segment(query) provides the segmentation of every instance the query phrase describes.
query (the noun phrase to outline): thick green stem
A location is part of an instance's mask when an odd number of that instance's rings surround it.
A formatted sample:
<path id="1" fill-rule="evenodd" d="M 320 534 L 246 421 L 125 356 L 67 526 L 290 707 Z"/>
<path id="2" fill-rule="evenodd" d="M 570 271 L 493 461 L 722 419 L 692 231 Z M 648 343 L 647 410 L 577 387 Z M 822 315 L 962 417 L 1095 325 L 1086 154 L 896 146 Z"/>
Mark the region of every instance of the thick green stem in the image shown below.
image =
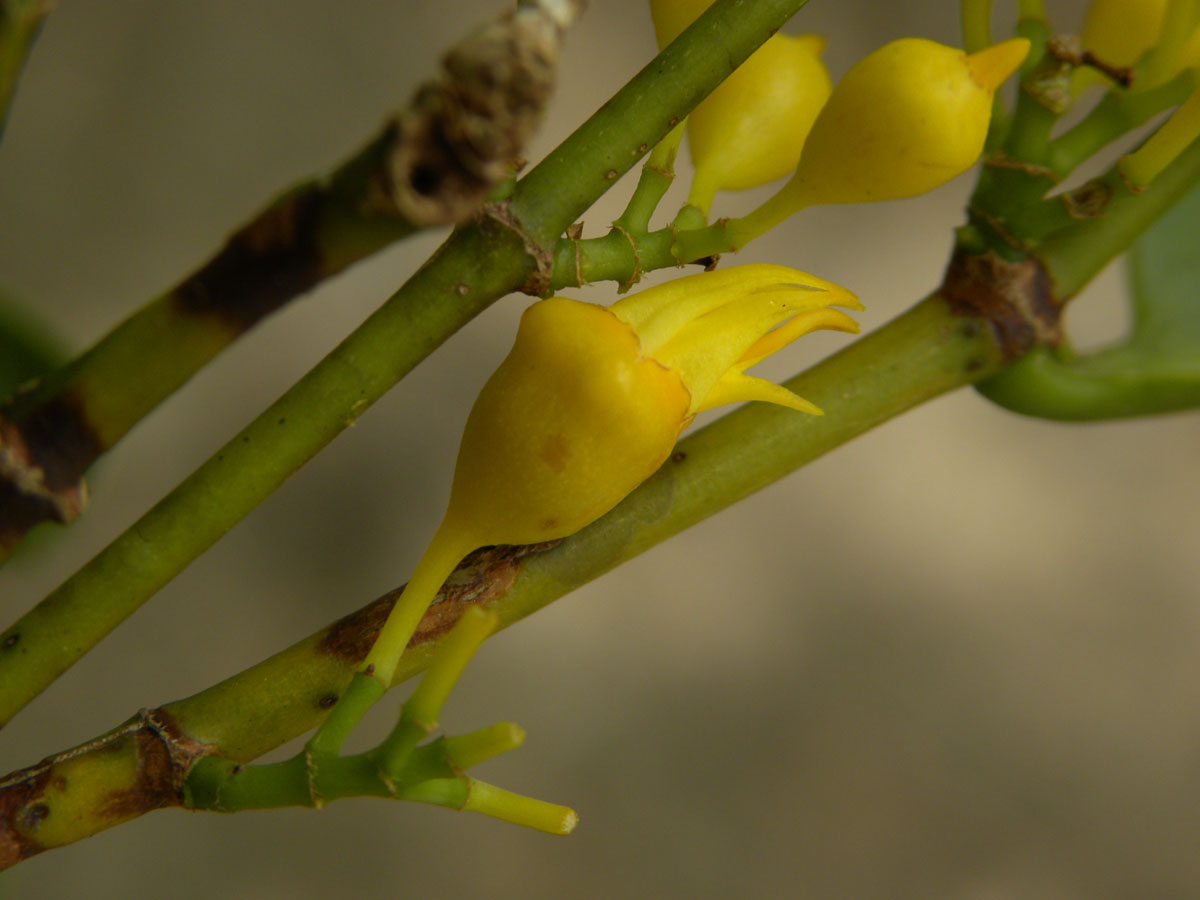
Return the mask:
<path id="1" fill-rule="evenodd" d="M 387 302 L 300 381 L 117 539 L 0 637 L 0 724 L 4 723 L 69 666 L 219 538 L 447 338 L 495 300 L 516 288 L 543 291 L 551 276 L 549 246 L 650 146 L 662 139 L 669 129 L 806 1 L 799 0 L 720 0 L 517 185 L 511 200 L 482 219 L 457 230 L 440 250 Z"/>

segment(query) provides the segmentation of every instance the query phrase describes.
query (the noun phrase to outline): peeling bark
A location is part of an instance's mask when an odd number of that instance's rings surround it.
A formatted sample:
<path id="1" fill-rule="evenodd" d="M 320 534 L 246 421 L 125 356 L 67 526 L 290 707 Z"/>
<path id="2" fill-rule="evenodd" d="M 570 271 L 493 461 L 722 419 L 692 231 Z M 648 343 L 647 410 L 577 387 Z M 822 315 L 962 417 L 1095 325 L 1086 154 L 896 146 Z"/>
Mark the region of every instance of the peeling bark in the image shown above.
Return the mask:
<path id="1" fill-rule="evenodd" d="M 392 200 L 404 216 L 423 226 L 460 222 L 476 211 L 492 187 L 512 172 L 512 164 L 539 123 L 555 83 L 555 69 L 563 31 L 583 9 L 582 0 L 544 0 L 519 7 L 450 50 L 443 59 L 443 76 L 420 87 L 400 121 L 402 139 L 392 161 Z"/>
<path id="2" fill-rule="evenodd" d="M 990 326 L 1001 354 L 1006 361 L 1024 356 L 1035 344 L 1044 343 L 1055 346 L 1062 341 L 1062 303 L 1056 298 L 1050 278 L 1040 263 L 1032 257 L 1016 262 L 1007 261 L 992 253 L 976 255 L 959 250 L 951 258 L 940 292 L 956 315 L 980 319 Z"/>
<path id="3" fill-rule="evenodd" d="M 486 604 L 504 594 L 516 578 L 522 557 L 547 550 L 556 542 L 519 546 L 494 546 L 482 548 L 469 554 L 452 573 L 424 614 L 409 644 L 410 648 L 437 638 L 451 628 L 469 606 Z M 401 586 L 332 624 L 323 635 L 317 647 L 318 653 L 343 659 L 352 667 L 365 658 L 395 602 L 405 588 Z"/>

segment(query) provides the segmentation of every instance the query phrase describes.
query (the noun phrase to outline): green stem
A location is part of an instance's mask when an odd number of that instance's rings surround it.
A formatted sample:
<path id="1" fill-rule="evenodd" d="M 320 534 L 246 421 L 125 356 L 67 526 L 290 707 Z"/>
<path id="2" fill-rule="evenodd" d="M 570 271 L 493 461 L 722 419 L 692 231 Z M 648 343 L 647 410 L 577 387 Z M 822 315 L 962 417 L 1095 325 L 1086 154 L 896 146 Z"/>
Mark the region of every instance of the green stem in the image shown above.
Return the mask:
<path id="1" fill-rule="evenodd" d="M 510 201 L 497 214 L 460 228 L 406 284 L 301 380 L 139 520 L 0 637 L 0 726 L 249 512 L 449 336 L 501 296 L 524 285 L 534 262 L 543 263 L 543 252 L 639 157 L 639 146 L 657 143 L 682 117 L 793 14 L 806 0 L 720 0 L 519 183 Z"/>
<path id="2" fill-rule="evenodd" d="M 1195 141 L 1156 177 L 1150 187 L 1135 193 L 1126 185 L 1115 165 L 1094 184 L 1093 190 L 1108 193 L 1109 197 L 1100 214 L 1074 223 L 1050 236 L 1041 246 L 1038 254 L 1054 283 L 1057 295 L 1064 300 L 1074 295 L 1112 259 L 1124 252 L 1144 230 L 1200 180 L 1200 141 Z"/>
<path id="3" fill-rule="evenodd" d="M 640 273 L 676 266 L 739 249 L 731 243 L 724 219 L 710 226 L 686 231 L 677 231 L 672 227 L 640 235 L 613 230 L 601 237 L 589 239 L 562 239 L 555 245 L 550 290 L 608 280 L 629 285 Z"/>
<path id="4" fill-rule="evenodd" d="M 386 201 L 391 159 L 400 142 L 397 124 L 389 123 L 378 136 L 330 175 L 311 179 L 285 192 L 239 229 L 210 261 L 165 294 L 149 302 L 69 364 L 45 377 L 34 391 L 22 394 L 0 407 L 0 419 L 19 432 L 31 466 L 42 471 L 45 490 L 56 496 L 76 491 L 86 469 L 144 417 L 235 340 L 269 314 L 354 263 L 418 229 Z M 0 561 L 32 525 L 52 517 L 68 522 L 79 511 L 58 512 L 31 494 L 27 503 L 14 503 L 0 512 Z"/>
<path id="5" fill-rule="evenodd" d="M 1088 158 L 1131 130 L 1140 126 L 1159 113 L 1183 102 L 1195 87 L 1195 75 L 1190 70 L 1177 76 L 1167 83 L 1146 91 L 1133 92 L 1113 90 L 1108 92 L 1084 118 L 1071 128 L 1049 142 L 1046 153 L 1046 164 L 1060 176 L 1065 176 Z"/>
<path id="6" fill-rule="evenodd" d="M 1018 0 L 1018 19 L 1045 22 L 1046 18 L 1043 0 Z"/>
<path id="7" fill-rule="evenodd" d="M 674 163 L 684 128 L 682 121 L 672 129 L 664 139 L 660 141 L 650 153 L 639 177 L 639 181 L 623 213 L 614 223 L 614 227 L 634 236 L 644 235 L 648 229 L 650 218 L 674 180 Z"/>
<path id="8" fill-rule="evenodd" d="M 48 0 L 0 0 L 0 136 L 2 136 L 8 113 L 20 75 L 42 24 L 52 5 Z"/>
<path id="9" fill-rule="evenodd" d="M 960 9 L 964 48 L 968 54 L 977 52 L 991 45 L 991 22 L 992 0 L 961 0 Z"/>

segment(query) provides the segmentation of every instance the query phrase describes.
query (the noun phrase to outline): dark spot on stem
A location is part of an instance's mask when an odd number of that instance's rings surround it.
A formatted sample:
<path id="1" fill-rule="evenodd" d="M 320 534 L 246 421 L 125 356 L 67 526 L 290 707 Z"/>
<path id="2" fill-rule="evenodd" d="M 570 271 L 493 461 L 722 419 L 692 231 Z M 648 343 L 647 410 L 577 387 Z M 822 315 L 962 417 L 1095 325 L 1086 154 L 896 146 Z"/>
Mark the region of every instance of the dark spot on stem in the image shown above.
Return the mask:
<path id="1" fill-rule="evenodd" d="M 1033 257 L 1011 263 L 991 253 L 972 254 L 960 250 L 952 257 L 940 292 L 956 315 L 986 323 L 991 329 L 997 348 L 1004 359 L 1009 360 L 1023 356 L 1037 343 L 1056 345 L 1061 341 L 1061 306 L 1054 294 L 1051 282 L 1043 267 Z"/>
<path id="2" fill-rule="evenodd" d="M 43 802 L 37 802 L 28 807 L 19 818 L 20 827 L 25 831 L 35 831 L 40 825 L 44 821 L 50 816 L 51 811 L 49 805 Z"/>
<path id="3" fill-rule="evenodd" d="M 676 463 L 680 463 L 684 461 L 687 457 L 686 453 L 682 451 L 677 451 L 672 454 L 671 458 L 672 462 Z"/>
<path id="4" fill-rule="evenodd" d="M 614 180 L 618 177 L 618 173 L 616 169 L 611 169 L 606 171 L 605 176 L 606 180 L 610 181 Z"/>
<path id="5" fill-rule="evenodd" d="M 6 423 L 0 435 L 0 443 L 12 447 L 17 436 L 5 432 L 16 430 L 28 460 L 27 466 L 40 468 L 42 484 L 51 491 L 74 489 L 88 466 L 107 448 L 87 416 L 86 407 L 74 391 L 68 389 L 30 411 L 14 411 L 12 424 Z"/>
<path id="6" fill-rule="evenodd" d="M 4 638 L 3 642 L 0 646 L 0 649 L 6 650 L 10 650 L 18 644 L 21 637 L 19 633 L 13 633 Z"/>
<path id="7" fill-rule="evenodd" d="M 365 657 L 402 589 L 395 589 L 360 609 L 344 617 L 331 625 L 319 642 L 317 649 L 319 653 L 356 663 Z"/>
<path id="8" fill-rule="evenodd" d="M 25 835 L 21 826 L 23 816 L 33 806 L 41 802 L 42 795 L 51 778 L 51 767 L 44 762 L 12 773 L 4 778 L 5 785 L 0 791 L 0 871 L 22 860 L 41 852 L 44 848 L 32 838 Z"/>
<path id="9" fill-rule="evenodd" d="M 442 183 L 442 174 L 434 166 L 426 164 L 417 164 L 412 170 L 409 177 L 409 183 L 412 189 L 416 194 L 427 197 L 436 195 Z"/>
<path id="10" fill-rule="evenodd" d="M 468 296 L 470 292 L 470 287 L 464 283 L 459 283 L 455 289 L 457 295 L 464 298 Z"/>
<path id="11" fill-rule="evenodd" d="M 324 274 L 319 234 L 323 211 L 328 198 L 318 184 L 308 184 L 282 198 L 245 226 L 233 234 L 217 255 L 173 290 L 172 298 L 184 314 L 217 316 L 238 333 L 250 328 L 265 316 L 312 287 Z"/>

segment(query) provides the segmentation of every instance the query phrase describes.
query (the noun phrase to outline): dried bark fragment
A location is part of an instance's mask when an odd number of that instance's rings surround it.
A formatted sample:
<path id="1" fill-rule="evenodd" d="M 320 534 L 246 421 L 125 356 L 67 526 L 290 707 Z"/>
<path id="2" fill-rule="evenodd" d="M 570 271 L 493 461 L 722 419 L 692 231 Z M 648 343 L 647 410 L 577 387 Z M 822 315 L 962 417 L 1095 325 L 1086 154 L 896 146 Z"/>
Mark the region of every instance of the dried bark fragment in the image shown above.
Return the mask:
<path id="1" fill-rule="evenodd" d="M 401 138 L 391 162 L 391 200 L 407 219 L 421 225 L 456 223 L 474 214 L 492 187 L 512 172 L 514 161 L 539 123 L 553 87 L 562 33 L 583 8 L 582 0 L 544 0 L 519 7 L 450 50 L 443 60 L 443 76 L 422 86 L 400 118 Z"/>
<path id="2" fill-rule="evenodd" d="M 559 542 L 517 546 L 496 546 L 481 548 L 466 556 L 448 579 L 423 617 L 410 641 L 410 647 L 430 641 L 449 630 L 469 606 L 486 604 L 504 594 L 515 580 L 523 557 L 546 550 Z M 364 658 L 375 640 L 395 601 L 403 591 L 403 586 L 388 593 L 331 625 L 317 647 L 319 653 L 337 657 L 356 664 Z"/>
<path id="3" fill-rule="evenodd" d="M 993 253 L 973 254 L 957 251 L 951 259 L 940 291 L 955 314 L 983 320 L 990 326 L 1004 360 L 1011 360 L 1023 356 L 1037 343 L 1056 345 L 1062 341 L 1062 305 L 1055 297 L 1052 284 L 1042 265 L 1032 257 L 1016 262 L 1004 260 Z"/>

